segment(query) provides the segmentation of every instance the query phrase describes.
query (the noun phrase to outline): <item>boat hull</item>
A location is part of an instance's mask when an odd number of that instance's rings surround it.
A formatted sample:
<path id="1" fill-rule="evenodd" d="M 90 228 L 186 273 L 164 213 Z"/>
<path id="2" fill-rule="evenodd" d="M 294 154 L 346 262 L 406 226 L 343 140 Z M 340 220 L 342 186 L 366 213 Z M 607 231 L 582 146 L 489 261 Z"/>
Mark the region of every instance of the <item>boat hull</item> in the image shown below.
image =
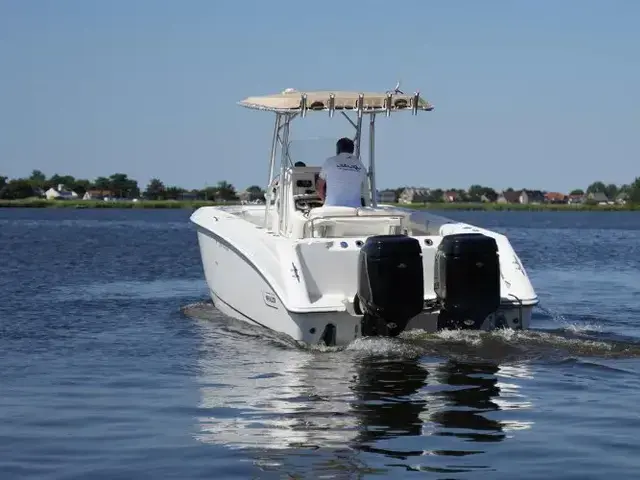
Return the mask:
<path id="1" fill-rule="evenodd" d="M 360 318 L 350 315 L 346 311 L 298 313 L 289 311 L 283 303 L 267 280 L 250 260 L 221 237 L 212 232 L 198 231 L 198 238 L 205 276 L 213 303 L 223 314 L 240 321 L 280 333 L 296 341 L 311 344 L 320 343 L 327 325 L 335 325 L 335 345 L 346 344 L 359 337 Z"/>
<path id="2" fill-rule="evenodd" d="M 198 239 L 205 277 L 213 303 L 224 315 L 259 328 L 264 328 L 302 344 L 317 344 L 328 343 L 338 346 L 346 345 L 362 336 L 361 331 L 361 323 L 362 317 L 350 312 L 347 306 L 328 311 L 312 312 L 297 312 L 287 309 L 269 279 L 249 256 L 241 251 L 229 241 L 214 231 L 198 228 Z M 522 306 L 505 305 L 499 310 L 498 315 L 511 320 L 506 326 L 519 329 L 528 328 L 531 318 L 533 305 Z M 438 330 L 438 312 L 426 311 L 410 320 L 405 330 L 421 330 L 431 333 Z M 496 327 L 495 318 L 489 318 L 480 329 L 489 330 Z M 326 337 L 327 329 L 333 330 L 331 338 Z"/>

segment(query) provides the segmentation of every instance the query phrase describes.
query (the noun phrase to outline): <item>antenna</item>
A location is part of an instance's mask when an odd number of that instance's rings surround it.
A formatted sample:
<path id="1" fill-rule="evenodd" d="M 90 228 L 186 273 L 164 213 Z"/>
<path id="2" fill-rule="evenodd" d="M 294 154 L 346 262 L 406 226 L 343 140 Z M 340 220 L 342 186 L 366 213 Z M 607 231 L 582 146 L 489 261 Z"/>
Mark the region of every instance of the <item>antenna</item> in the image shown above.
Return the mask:
<path id="1" fill-rule="evenodd" d="M 405 93 L 400 90 L 401 80 L 397 80 L 399 81 L 396 84 L 396 85 L 393 90 L 393 93 L 398 94 L 403 94 Z"/>

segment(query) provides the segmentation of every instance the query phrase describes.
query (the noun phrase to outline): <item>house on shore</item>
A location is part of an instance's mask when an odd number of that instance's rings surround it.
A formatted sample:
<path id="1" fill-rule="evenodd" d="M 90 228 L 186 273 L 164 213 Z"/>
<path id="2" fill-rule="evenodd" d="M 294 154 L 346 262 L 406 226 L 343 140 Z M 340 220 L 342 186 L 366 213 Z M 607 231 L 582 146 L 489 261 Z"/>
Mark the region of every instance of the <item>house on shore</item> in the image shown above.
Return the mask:
<path id="1" fill-rule="evenodd" d="M 583 194 L 569 194 L 567 203 L 570 204 L 581 204 L 585 202 L 586 198 L 587 197 Z"/>
<path id="2" fill-rule="evenodd" d="M 407 187 L 402 191 L 398 200 L 398 203 L 410 204 L 413 203 L 427 203 L 429 200 L 430 190 L 426 188 Z"/>
<path id="3" fill-rule="evenodd" d="M 498 203 L 504 204 L 509 203 L 520 203 L 520 191 L 510 190 L 508 191 L 502 191 L 499 195 L 496 201 Z"/>
<path id="4" fill-rule="evenodd" d="M 537 204 L 545 202 L 545 197 L 542 191 L 538 190 L 530 190 L 524 189 L 522 190 L 503 191 L 498 197 L 497 202 L 502 203 Z"/>
<path id="5" fill-rule="evenodd" d="M 624 205 L 628 203 L 628 199 L 629 197 L 627 193 L 625 192 L 619 193 L 615 200 L 615 203 L 622 205 Z"/>
<path id="6" fill-rule="evenodd" d="M 65 185 L 59 184 L 56 188 L 52 187 L 47 190 L 44 194 L 47 200 L 70 200 L 77 199 L 78 197 L 77 193 L 71 190 L 66 189 Z"/>
<path id="7" fill-rule="evenodd" d="M 396 203 L 398 199 L 395 191 L 390 189 L 387 189 L 380 192 L 378 192 L 377 201 L 380 203 L 387 204 Z"/>
<path id="8" fill-rule="evenodd" d="M 564 204 L 568 203 L 569 197 L 565 194 L 558 192 L 548 192 L 544 195 L 545 201 L 546 203 L 555 204 Z"/>
<path id="9" fill-rule="evenodd" d="M 605 205 L 610 203 L 609 199 L 608 199 L 607 195 L 601 192 L 596 192 L 594 193 L 590 193 L 587 195 L 587 199 L 600 205 Z"/>
<path id="10" fill-rule="evenodd" d="M 460 201 L 460 196 L 459 198 L 458 192 L 451 190 L 452 191 L 447 191 L 443 193 L 443 201 L 447 203 L 451 203 Z"/>
<path id="11" fill-rule="evenodd" d="M 82 199 L 85 200 L 100 200 L 107 201 L 113 198 L 113 193 L 109 190 L 90 189 L 86 191 Z"/>

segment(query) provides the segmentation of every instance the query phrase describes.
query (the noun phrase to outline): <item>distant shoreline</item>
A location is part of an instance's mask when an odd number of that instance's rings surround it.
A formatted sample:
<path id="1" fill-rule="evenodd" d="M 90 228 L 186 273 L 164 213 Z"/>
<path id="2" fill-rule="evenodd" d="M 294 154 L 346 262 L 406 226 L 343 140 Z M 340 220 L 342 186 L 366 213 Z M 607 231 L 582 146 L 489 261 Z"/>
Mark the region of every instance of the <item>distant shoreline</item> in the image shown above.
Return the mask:
<path id="1" fill-rule="evenodd" d="M 22 200 L 0 200 L 0 208 L 65 208 L 88 209 L 195 209 L 205 206 L 213 206 L 222 204 L 210 201 L 151 200 L 134 202 L 124 201 L 64 200 L 26 199 Z M 615 205 L 557 204 L 515 204 L 481 203 L 460 202 L 459 203 L 395 204 L 402 207 L 415 209 L 436 210 L 483 211 L 640 211 L 640 205 Z"/>

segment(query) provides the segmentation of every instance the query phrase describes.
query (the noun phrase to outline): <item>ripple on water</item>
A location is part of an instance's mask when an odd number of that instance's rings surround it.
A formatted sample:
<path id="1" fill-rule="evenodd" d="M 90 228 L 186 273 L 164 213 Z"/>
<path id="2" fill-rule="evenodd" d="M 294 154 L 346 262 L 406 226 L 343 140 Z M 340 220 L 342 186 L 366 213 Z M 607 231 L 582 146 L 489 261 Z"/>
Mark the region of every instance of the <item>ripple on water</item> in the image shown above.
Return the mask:
<path id="1" fill-rule="evenodd" d="M 634 454 L 639 423 L 634 400 L 640 390 L 638 371 L 638 258 L 638 215 L 453 212 L 452 216 L 506 232 L 523 260 L 547 311 L 536 311 L 532 331 L 408 333 L 397 339 L 361 339 L 344 348 L 308 348 L 223 319 L 205 303 L 199 315 L 182 315 L 180 307 L 207 296 L 194 232 L 188 227 L 189 212 L 50 211 L 12 213 L 0 210 L 0 256 L 4 261 L 0 287 L 0 470 L 5 478 L 327 478 L 409 478 L 420 472 L 434 478 L 633 478 L 639 465 Z"/>
<path id="2" fill-rule="evenodd" d="M 532 429 L 537 421 L 536 409 L 545 410 L 527 390 L 534 382 L 540 363 L 580 367 L 579 379 L 586 371 L 607 372 L 627 377 L 633 373 L 601 362 L 613 357 L 634 358 L 640 354 L 640 346 L 627 342 L 599 339 L 599 331 L 566 328 L 555 331 L 524 331 L 502 330 L 493 332 L 445 331 L 434 334 L 416 331 L 406 332 L 399 338 L 360 338 L 344 348 L 302 347 L 292 346 L 274 349 L 253 345 L 260 360 L 251 363 L 239 362 L 250 374 L 243 375 L 235 366 L 236 360 L 232 357 L 222 370 L 217 360 L 210 363 L 208 382 L 214 384 L 224 379 L 231 394 L 225 395 L 214 387 L 203 395 L 202 411 L 210 415 L 200 417 L 199 441 L 253 452 L 271 460 L 267 464 L 280 468 L 294 449 L 332 451 L 358 452 L 360 461 L 368 455 L 388 457 L 385 467 L 400 466 L 407 469 L 449 473 L 491 470 L 491 466 L 478 464 L 476 457 L 486 455 L 490 444 L 501 443 Z M 213 335 L 216 350 L 229 351 L 238 338 Z M 204 332 L 226 327 L 229 323 L 212 322 L 216 314 L 212 311 L 200 325 Z M 575 381 L 564 392 L 583 391 L 580 381 Z M 213 308 L 206 304 L 199 304 L 198 309 Z M 281 452 L 277 454 L 266 454 L 265 449 Z M 477 448 L 469 448 L 468 442 L 475 444 Z"/>

